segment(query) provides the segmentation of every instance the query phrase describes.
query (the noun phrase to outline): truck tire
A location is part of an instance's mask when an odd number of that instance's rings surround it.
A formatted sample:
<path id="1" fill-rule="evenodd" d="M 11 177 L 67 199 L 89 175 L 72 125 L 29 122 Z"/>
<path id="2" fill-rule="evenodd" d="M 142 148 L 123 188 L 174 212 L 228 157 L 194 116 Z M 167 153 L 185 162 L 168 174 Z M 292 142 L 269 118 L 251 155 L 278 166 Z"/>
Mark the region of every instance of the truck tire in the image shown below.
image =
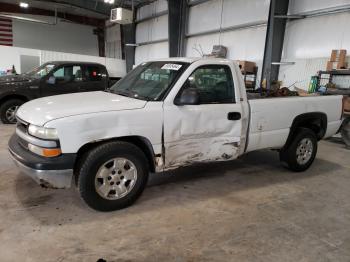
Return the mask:
<path id="1" fill-rule="evenodd" d="M 142 193 L 147 183 L 149 170 L 146 157 L 142 151 L 136 146 L 130 143 L 119 141 L 105 143 L 98 146 L 85 154 L 80 162 L 81 164 L 77 171 L 77 184 L 80 195 L 87 205 L 96 210 L 101 211 L 111 211 L 121 209 L 129 206 L 135 202 Z"/>
<path id="2" fill-rule="evenodd" d="M 288 147 L 280 152 L 280 159 L 287 167 L 289 169 L 296 172 L 301 172 L 306 170 L 310 167 L 314 160 L 317 152 L 317 138 L 315 134 L 312 130 L 305 128 L 299 128 L 294 136 L 292 141 Z"/>
<path id="3" fill-rule="evenodd" d="M 10 99 L 6 101 L 0 106 L 0 118 L 3 124 L 14 124 L 17 122 L 16 119 L 15 115 L 17 110 L 24 102 L 23 100 L 19 99 Z"/>

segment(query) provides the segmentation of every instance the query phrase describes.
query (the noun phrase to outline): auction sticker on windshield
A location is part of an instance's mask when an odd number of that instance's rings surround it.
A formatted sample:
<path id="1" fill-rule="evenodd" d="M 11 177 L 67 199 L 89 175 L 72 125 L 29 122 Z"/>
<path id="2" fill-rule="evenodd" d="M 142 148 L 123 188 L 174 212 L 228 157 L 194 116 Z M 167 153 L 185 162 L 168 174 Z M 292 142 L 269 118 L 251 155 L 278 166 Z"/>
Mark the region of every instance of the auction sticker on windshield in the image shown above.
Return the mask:
<path id="1" fill-rule="evenodd" d="M 166 64 L 164 65 L 163 65 L 161 69 L 168 70 L 173 70 L 178 71 L 182 66 L 183 65 L 175 64 Z"/>

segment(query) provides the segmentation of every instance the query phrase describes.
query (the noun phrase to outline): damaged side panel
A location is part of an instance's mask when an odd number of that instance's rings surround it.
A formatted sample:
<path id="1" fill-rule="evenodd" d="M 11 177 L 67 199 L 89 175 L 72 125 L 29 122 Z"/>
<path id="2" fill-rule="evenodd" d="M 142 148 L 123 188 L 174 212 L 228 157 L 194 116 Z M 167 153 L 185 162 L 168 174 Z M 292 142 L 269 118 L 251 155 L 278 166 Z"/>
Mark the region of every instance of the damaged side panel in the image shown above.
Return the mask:
<path id="1" fill-rule="evenodd" d="M 236 142 L 232 142 L 230 139 L 224 138 L 201 138 L 197 139 L 191 139 L 179 142 L 169 143 L 165 148 L 165 170 L 177 168 L 177 167 L 190 165 L 196 163 L 202 162 L 225 161 L 232 160 L 237 158 L 239 154 L 239 138 Z"/>
<path id="2" fill-rule="evenodd" d="M 198 105 L 177 107 L 172 105 L 164 108 L 164 151 L 165 155 L 164 166 L 164 170 L 166 170 L 201 162 L 224 161 L 235 159 L 240 155 L 242 126 L 242 120 L 232 121 L 227 117 L 230 112 L 241 112 L 241 104 L 204 104 Z"/>

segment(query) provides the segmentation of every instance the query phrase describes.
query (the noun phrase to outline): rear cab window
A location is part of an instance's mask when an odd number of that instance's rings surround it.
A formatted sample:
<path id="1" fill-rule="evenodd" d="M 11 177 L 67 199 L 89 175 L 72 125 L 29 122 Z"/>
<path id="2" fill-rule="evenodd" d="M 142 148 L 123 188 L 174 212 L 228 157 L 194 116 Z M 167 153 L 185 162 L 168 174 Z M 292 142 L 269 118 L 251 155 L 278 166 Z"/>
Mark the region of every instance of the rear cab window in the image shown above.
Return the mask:
<path id="1" fill-rule="evenodd" d="M 105 69 L 97 65 L 87 65 L 86 68 L 85 77 L 86 75 L 86 80 L 89 81 L 95 82 L 99 81 L 103 81 L 105 80 L 107 75 Z"/>

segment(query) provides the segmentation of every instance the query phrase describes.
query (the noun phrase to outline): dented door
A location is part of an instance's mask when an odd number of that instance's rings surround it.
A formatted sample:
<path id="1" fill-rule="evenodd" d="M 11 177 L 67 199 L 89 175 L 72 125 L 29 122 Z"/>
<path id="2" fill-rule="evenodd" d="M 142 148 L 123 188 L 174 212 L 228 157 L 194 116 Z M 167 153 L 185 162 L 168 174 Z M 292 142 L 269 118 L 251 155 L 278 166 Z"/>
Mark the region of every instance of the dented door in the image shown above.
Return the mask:
<path id="1" fill-rule="evenodd" d="M 200 92 L 200 104 L 196 105 L 179 105 L 171 104 L 164 106 L 164 136 L 165 158 L 165 169 L 169 169 L 187 165 L 198 162 L 225 161 L 237 158 L 239 151 L 242 126 L 242 122 L 239 116 L 242 114 L 241 104 L 236 102 L 231 70 L 228 66 L 222 65 L 209 65 L 199 67 L 194 70 L 180 91 L 178 95 L 186 88 L 197 88 Z"/>

